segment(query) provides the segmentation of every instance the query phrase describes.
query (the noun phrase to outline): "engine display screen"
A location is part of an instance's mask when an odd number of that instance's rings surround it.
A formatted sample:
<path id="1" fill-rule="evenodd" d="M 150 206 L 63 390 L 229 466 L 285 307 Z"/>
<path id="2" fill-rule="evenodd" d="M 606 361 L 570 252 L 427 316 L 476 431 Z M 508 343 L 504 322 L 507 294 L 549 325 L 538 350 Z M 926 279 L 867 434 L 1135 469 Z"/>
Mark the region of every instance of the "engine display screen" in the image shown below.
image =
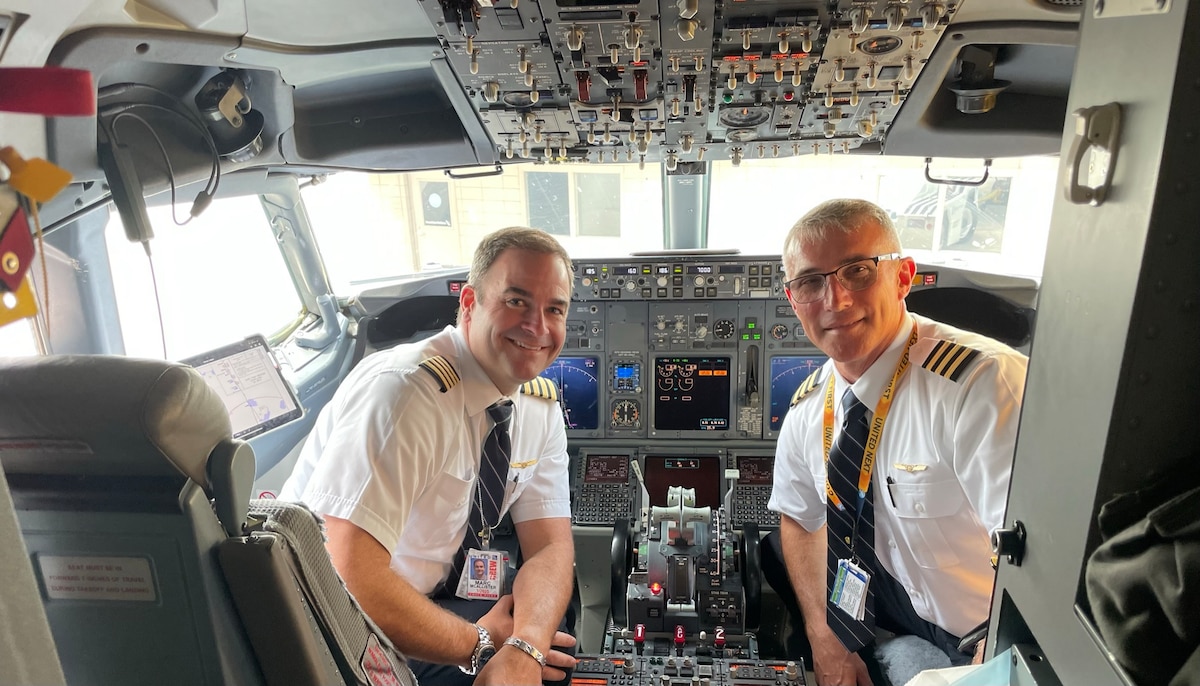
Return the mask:
<path id="1" fill-rule="evenodd" d="M 629 462 L 630 458 L 626 455 L 588 455 L 585 464 L 584 483 L 624 483 L 628 481 L 629 473 Z"/>
<path id="2" fill-rule="evenodd" d="M 598 377 L 599 360 L 595 357 L 578 357 L 562 356 L 555 360 L 540 376 L 551 380 L 558 386 L 560 394 L 560 404 L 564 419 L 564 425 L 567 430 L 596 430 L 599 425 L 599 402 L 600 382 Z"/>
<path id="3" fill-rule="evenodd" d="M 808 355 L 806 356 L 777 356 L 772 358 L 770 362 L 770 431 L 779 431 L 790 405 L 790 401 L 796 390 L 805 379 L 824 364 L 827 358 L 820 355 Z"/>
<path id="4" fill-rule="evenodd" d="M 730 426 L 730 357 L 660 357 L 655 359 L 654 426 L 657 430 L 706 431 L 724 431 Z"/>
<path id="5" fill-rule="evenodd" d="M 694 489 L 696 496 L 696 507 L 720 508 L 721 459 L 715 455 L 701 456 L 646 456 L 645 461 L 645 479 L 652 506 L 666 506 L 669 487 L 676 486 Z"/>
<path id="6" fill-rule="evenodd" d="M 774 458 L 770 456 L 737 456 L 737 464 L 739 472 L 738 483 L 750 485 L 772 484 Z"/>

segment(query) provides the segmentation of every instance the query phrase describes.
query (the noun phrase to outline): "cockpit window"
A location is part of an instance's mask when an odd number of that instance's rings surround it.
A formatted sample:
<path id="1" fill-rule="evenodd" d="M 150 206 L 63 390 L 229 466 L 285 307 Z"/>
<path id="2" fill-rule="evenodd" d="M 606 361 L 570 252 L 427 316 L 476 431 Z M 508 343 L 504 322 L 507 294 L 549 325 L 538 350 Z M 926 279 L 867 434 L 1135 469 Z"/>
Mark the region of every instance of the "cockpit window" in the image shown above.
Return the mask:
<path id="1" fill-rule="evenodd" d="M 12 322 L 0 327 L 0 357 L 30 356 L 39 354 L 35 336 L 32 327 L 32 320 L 26 319 Z"/>
<path id="2" fill-rule="evenodd" d="M 207 210 L 184 226 L 177 226 L 171 216 L 171 207 L 150 207 L 148 211 L 155 236 L 150 243 L 153 259 L 153 275 L 142 245 L 127 240 L 115 211 L 105 232 L 126 355 L 179 360 L 257 333 L 270 335 L 295 320 L 303 308 L 259 200 L 255 195 L 217 199 Z M 186 203 L 174 209 L 181 221 L 188 216 Z M 156 282 L 162 315 L 161 333 L 155 298 Z"/>
<path id="3" fill-rule="evenodd" d="M 337 294 L 349 294 L 396 280 L 415 273 L 451 266 L 467 266 L 479 238 L 496 229 L 514 225 L 534 226 L 553 234 L 573 256 L 616 256 L 639 250 L 659 250 L 663 248 L 661 170 L 658 165 L 617 164 L 575 165 L 509 166 L 502 175 L 452 180 L 440 171 L 399 174 L 340 173 L 329 176 L 325 182 L 304 187 L 302 195 L 332 286 Z"/>
<path id="4" fill-rule="evenodd" d="M 809 155 L 792 158 L 743 160 L 737 169 L 727 162 L 714 162 L 709 227 L 709 248 L 740 247 L 745 254 L 778 254 L 789 229 L 810 207 L 833 197 L 856 197 L 874 201 L 890 213 L 899 233 L 905 253 L 926 264 L 945 264 L 977 271 L 1040 278 L 1051 217 L 1058 161 L 1056 157 L 997 159 L 992 163 L 987 180 L 980 186 L 936 184 L 926 181 L 924 159 L 835 155 Z M 936 160 L 930 174 L 935 178 L 979 179 L 984 169 L 978 160 Z"/>
<path id="5" fill-rule="evenodd" d="M 400 174 L 339 173 L 303 188 L 302 195 L 335 293 L 348 295 L 430 270 L 468 265 L 473 247 L 484 234 L 507 225 L 528 225 L 554 234 L 575 258 L 607 257 L 663 248 L 663 176 L 659 165 L 578 164 L 509 166 L 502 175 L 455 179 L 435 171 Z M 984 272 L 1040 278 L 1049 226 L 1058 159 L 1051 157 L 994 160 L 987 180 L 980 186 L 934 184 L 925 180 L 924 159 L 858 155 L 808 155 L 776 159 L 744 159 L 738 168 L 723 160 L 711 163 L 706 247 L 757 255 L 779 254 L 788 228 L 811 207 L 833 197 L 860 197 L 876 202 L 892 214 L 906 253 L 924 264 L 942 264 Z M 931 172 L 935 178 L 978 179 L 984 170 L 979 160 L 936 160 Z"/>

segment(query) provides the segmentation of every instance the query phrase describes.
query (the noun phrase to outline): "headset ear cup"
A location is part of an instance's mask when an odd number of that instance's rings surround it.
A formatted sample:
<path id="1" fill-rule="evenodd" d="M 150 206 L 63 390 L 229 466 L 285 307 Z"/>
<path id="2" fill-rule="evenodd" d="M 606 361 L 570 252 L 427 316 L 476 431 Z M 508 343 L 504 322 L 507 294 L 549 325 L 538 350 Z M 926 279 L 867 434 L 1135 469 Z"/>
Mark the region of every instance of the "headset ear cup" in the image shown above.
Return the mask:
<path id="1" fill-rule="evenodd" d="M 745 600 L 745 631 L 756 631 L 759 627 L 761 608 L 761 592 L 762 580 L 759 530 L 756 523 L 747 522 L 742 525 L 742 533 L 739 545 L 739 561 Z"/>
<path id="2" fill-rule="evenodd" d="M 613 625 L 619 628 L 626 626 L 628 621 L 626 604 L 627 586 L 629 576 L 633 562 L 633 547 L 631 541 L 631 533 L 629 521 L 623 518 L 615 520 L 611 548 L 611 579 L 610 602 Z"/>

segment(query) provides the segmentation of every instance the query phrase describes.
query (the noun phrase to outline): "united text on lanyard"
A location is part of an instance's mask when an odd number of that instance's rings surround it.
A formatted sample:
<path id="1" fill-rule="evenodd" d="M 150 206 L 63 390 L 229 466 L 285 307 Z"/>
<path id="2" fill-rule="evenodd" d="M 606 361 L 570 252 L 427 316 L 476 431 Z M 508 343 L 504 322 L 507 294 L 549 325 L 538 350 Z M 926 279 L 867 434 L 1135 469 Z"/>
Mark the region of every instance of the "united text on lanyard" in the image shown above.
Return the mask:
<path id="1" fill-rule="evenodd" d="M 893 375 L 884 389 L 874 412 L 867 442 L 864 451 L 858 484 L 858 494 L 853 536 L 851 542 L 851 551 L 856 542 L 858 525 L 864 506 L 866 493 L 870 485 L 873 466 L 885 424 L 892 402 L 897 383 L 909 365 L 909 351 L 919 335 L 915 322 Z M 823 432 L 822 437 L 827 475 L 826 482 L 827 500 L 843 512 L 846 508 L 833 489 L 828 479 L 829 457 L 833 442 L 834 428 L 834 392 L 836 375 L 831 374 L 826 391 L 823 418 Z"/>

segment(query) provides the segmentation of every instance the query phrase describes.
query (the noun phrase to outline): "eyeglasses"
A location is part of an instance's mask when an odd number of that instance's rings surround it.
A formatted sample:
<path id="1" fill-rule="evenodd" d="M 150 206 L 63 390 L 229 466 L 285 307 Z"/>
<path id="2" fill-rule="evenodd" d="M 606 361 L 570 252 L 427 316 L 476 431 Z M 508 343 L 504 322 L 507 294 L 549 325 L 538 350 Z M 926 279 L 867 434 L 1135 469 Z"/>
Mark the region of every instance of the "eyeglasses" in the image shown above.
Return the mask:
<path id="1" fill-rule="evenodd" d="M 849 291 L 861 291 L 874 284 L 878 274 L 878 263 L 883 260 L 895 260 L 902 256 L 898 253 L 890 253 L 859 260 L 845 264 L 830 272 L 806 274 L 784 282 L 784 288 L 789 291 L 793 300 L 801 304 L 817 301 L 823 297 L 826 289 L 828 276 L 835 275 L 842 286 Z"/>

